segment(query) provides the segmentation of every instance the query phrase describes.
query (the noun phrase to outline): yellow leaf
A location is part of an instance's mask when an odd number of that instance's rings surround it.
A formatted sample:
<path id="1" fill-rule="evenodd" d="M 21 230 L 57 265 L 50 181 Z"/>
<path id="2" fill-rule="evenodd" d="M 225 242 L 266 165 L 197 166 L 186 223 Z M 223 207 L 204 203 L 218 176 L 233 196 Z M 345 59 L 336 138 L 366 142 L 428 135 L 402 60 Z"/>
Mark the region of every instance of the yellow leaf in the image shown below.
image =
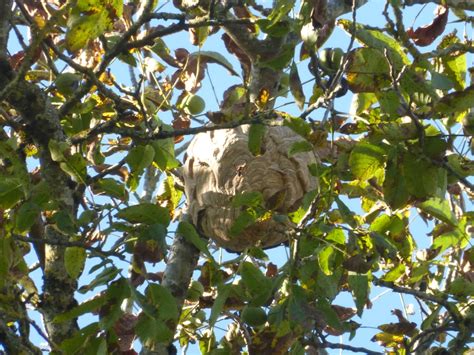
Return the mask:
<path id="1" fill-rule="evenodd" d="M 270 97 L 270 93 L 268 89 L 264 88 L 262 88 L 259 93 L 259 95 L 256 103 L 259 108 L 263 108 L 268 102 Z"/>

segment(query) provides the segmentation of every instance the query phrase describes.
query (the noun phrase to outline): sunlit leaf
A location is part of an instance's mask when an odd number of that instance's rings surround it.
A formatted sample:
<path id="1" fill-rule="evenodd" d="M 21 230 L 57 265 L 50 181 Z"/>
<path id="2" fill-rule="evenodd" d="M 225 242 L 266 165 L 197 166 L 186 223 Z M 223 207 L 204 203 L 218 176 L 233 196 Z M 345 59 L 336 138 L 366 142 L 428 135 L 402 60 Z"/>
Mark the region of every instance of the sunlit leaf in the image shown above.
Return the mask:
<path id="1" fill-rule="evenodd" d="M 333 266 L 331 260 L 334 252 L 334 248 L 332 246 L 328 245 L 320 249 L 317 255 L 318 259 L 318 262 L 321 269 L 326 275 L 331 275 L 333 272 L 332 267 L 333 269 Z"/>
<path id="2" fill-rule="evenodd" d="M 105 294 L 103 294 L 83 302 L 77 306 L 66 312 L 55 316 L 54 321 L 55 323 L 59 323 L 67 321 L 78 317 L 84 314 L 97 310 L 107 302 L 107 298 Z"/>
<path id="3" fill-rule="evenodd" d="M 376 49 L 380 51 L 388 50 L 392 59 L 398 67 L 411 63 L 410 62 L 400 42 L 380 31 L 367 28 L 363 24 L 357 23 L 354 26 L 352 21 L 346 19 L 338 20 L 338 25 L 342 26 L 343 29 L 350 34 L 354 35 L 357 40 L 368 47 Z M 355 27 L 355 33 L 352 32 Z"/>
<path id="4" fill-rule="evenodd" d="M 293 142 L 288 151 L 288 156 L 291 157 L 296 154 L 303 152 L 313 151 L 314 147 L 311 143 L 305 140 L 300 140 L 302 141 Z"/>
<path id="5" fill-rule="evenodd" d="M 222 311 L 224 308 L 225 303 L 229 295 L 231 289 L 231 285 L 225 284 L 223 284 L 218 287 L 217 292 L 217 296 L 211 309 L 211 311 L 209 319 L 209 324 L 212 328 L 213 327 Z"/>
<path id="6" fill-rule="evenodd" d="M 248 147 L 251 153 L 255 156 L 261 155 L 262 154 L 261 150 L 264 137 L 266 130 L 266 129 L 265 125 L 261 124 L 252 124 L 250 127 L 248 135 L 249 138 L 248 143 Z"/>
<path id="7" fill-rule="evenodd" d="M 253 264 L 249 262 L 243 262 L 240 268 L 240 273 L 242 277 L 244 284 L 249 291 L 252 296 L 251 304 L 255 306 L 260 306 L 264 304 L 270 296 L 272 292 L 272 281 L 264 275 L 262 271 L 257 267 Z"/>
<path id="8" fill-rule="evenodd" d="M 25 191 L 23 182 L 21 180 L 14 178 L 3 178 L 0 182 L 0 208 L 7 209 L 11 208 L 23 198 L 25 197 Z"/>
<path id="9" fill-rule="evenodd" d="M 458 223 L 457 219 L 454 214 L 450 207 L 450 205 L 448 201 L 444 199 L 438 198 L 433 198 L 428 200 L 417 205 L 418 208 L 427 213 L 440 220 L 453 226 L 456 226 Z"/>
<path id="10" fill-rule="evenodd" d="M 207 242 L 199 236 L 193 225 L 185 221 L 181 221 L 178 226 L 177 233 L 183 236 L 186 240 L 194 245 L 198 249 L 208 257 L 208 258 L 213 259 L 213 258 L 207 247 Z"/>
<path id="11" fill-rule="evenodd" d="M 150 145 L 140 145 L 131 149 L 126 158 L 126 160 L 131 169 L 132 172 L 139 174 L 152 163 L 155 155 L 155 149 Z"/>
<path id="12" fill-rule="evenodd" d="M 85 264 L 87 254 L 85 249 L 81 247 L 67 247 L 65 251 L 64 260 L 64 264 L 67 274 L 73 279 L 77 279 L 83 271 Z"/>
<path id="13" fill-rule="evenodd" d="M 232 200 L 232 205 L 235 207 L 244 207 L 242 206 L 251 207 L 256 207 L 261 206 L 264 200 L 263 201 L 263 196 L 261 192 L 257 191 L 247 191 L 249 192 L 245 192 L 238 194 L 235 195 Z"/>
<path id="14" fill-rule="evenodd" d="M 289 76 L 289 84 L 291 92 L 295 99 L 297 106 L 301 111 L 304 107 L 305 101 L 305 97 L 302 86 L 297 67 L 295 63 L 293 62 L 291 66 L 291 68 Z"/>
<path id="15" fill-rule="evenodd" d="M 389 65 L 385 57 L 379 50 L 371 48 L 357 48 L 349 53 L 349 61 L 347 79 L 350 90 L 356 93 L 371 92 L 377 91 L 388 86 L 390 84 Z"/>
<path id="16" fill-rule="evenodd" d="M 141 223 L 150 224 L 159 223 L 165 226 L 168 226 L 170 222 L 170 218 L 168 210 L 166 208 L 150 203 L 142 203 L 140 204 L 124 208 L 117 213 L 117 217 L 126 220 L 131 223 Z"/>
<path id="17" fill-rule="evenodd" d="M 362 315 L 364 307 L 367 302 L 369 294 L 369 279 L 367 274 L 358 274 L 353 272 L 349 272 L 348 279 L 348 283 L 350 287 L 356 304 L 358 317 Z"/>
<path id="18" fill-rule="evenodd" d="M 367 180 L 375 176 L 379 170 L 383 168 L 385 160 L 385 151 L 380 147 L 369 143 L 361 142 L 354 147 L 351 153 L 349 160 L 349 164 L 352 172 L 358 179 L 363 180 Z"/>
<path id="19" fill-rule="evenodd" d="M 384 275 L 383 280 L 389 282 L 393 282 L 397 280 L 402 276 L 404 275 L 406 267 L 404 264 L 399 264 L 391 270 L 386 274 Z"/>
<path id="20" fill-rule="evenodd" d="M 461 111 L 465 111 L 471 108 L 474 100 L 474 85 L 468 87 L 462 91 L 456 91 L 448 94 L 441 98 L 435 105 L 433 109 L 435 112 L 443 114 L 454 114 Z"/>

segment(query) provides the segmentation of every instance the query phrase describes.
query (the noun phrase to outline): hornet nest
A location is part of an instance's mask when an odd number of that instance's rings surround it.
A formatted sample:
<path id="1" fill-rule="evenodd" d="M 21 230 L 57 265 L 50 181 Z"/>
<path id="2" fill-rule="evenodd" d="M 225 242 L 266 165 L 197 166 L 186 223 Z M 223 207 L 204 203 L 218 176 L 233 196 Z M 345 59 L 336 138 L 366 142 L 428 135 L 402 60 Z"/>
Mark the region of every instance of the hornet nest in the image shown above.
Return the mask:
<path id="1" fill-rule="evenodd" d="M 318 180 L 309 173 L 308 165 L 319 162 L 316 152 L 302 152 L 289 156 L 288 152 L 292 144 L 303 139 L 286 126 L 275 126 L 267 127 L 261 145 L 261 155 L 255 157 L 248 149 L 248 133 L 251 125 L 244 125 L 237 128 L 212 131 L 198 134 L 193 138 L 187 151 L 183 169 L 184 183 L 188 206 L 188 212 L 192 221 L 201 233 L 210 238 L 219 246 L 234 251 L 241 251 L 246 248 L 256 246 L 265 248 L 275 246 L 288 240 L 288 233 L 291 222 L 279 222 L 272 218 L 260 220 L 246 228 L 238 235 L 232 235 L 228 232 L 243 209 L 232 205 L 233 197 L 242 193 L 256 191 L 261 193 L 266 207 L 275 204 L 275 198 L 279 201 L 273 212 L 284 214 L 295 211 L 299 206 L 306 193 L 317 188 Z"/>

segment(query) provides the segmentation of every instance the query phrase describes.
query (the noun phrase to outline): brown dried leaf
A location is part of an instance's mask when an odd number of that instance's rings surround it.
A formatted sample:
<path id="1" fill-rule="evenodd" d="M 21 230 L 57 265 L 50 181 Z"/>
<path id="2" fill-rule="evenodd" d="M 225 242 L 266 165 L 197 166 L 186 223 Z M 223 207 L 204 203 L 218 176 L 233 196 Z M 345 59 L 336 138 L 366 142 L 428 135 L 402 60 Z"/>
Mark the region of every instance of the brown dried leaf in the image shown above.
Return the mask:
<path id="1" fill-rule="evenodd" d="M 433 21 L 428 25 L 422 26 L 414 30 L 410 27 L 407 31 L 407 35 L 413 40 L 413 42 L 419 46 L 427 46 L 434 42 L 435 39 L 442 34 L 444 30 L 447 23 L 448 17 L 449 12 L 447 7 L 442 6 L 438 6 L 435 11 L 435 17 Z"/>
<path id="2" fill-rule="evenodd" d="M 266 276 L 269 277 L 273 277 L 277 275 L 278 271 L 278 267 L 274 264 L 270 262 L 267 266 L 266 272 Z"/>
<path id="3" fill-rule="evenodd" d="M 235 55 L 238 59 L 241 65 L 243 73 L 244 79 L 247 78 L 250 72 L 251 64 L 250 58 L 247 55 L 231 38 L 228 34 L 223 34 L 222 37 L 225 46 L 229 53 Z"/>
<path id="4" fill-rule="evenodd" d="M 138 317 L 134 315 L 129 313 L 124 313 L 118 320 L 115 324 L 114 327 L 118 340 L 117 342 L 119 349 L 121 353 L 126 352 L 129 354 L 136 353 L 132 348 L 135 337 L 135 333 L 134 328 L 137 322 Z"/>
<path id="5" fill-rule="evenodd" d="M 331 305 L 331 306 L 341 321 L 345 321 L 353 317 L 357 312 L 357 310 L 353 308 L 345 307 L 337 305 Z"/>
<path id="6" fill-rule="evenodd" d="M 9 62 L 13 70 L 17 70 L 23 61 L 25 56 L 25 52 L 22 50 L 14 54 L 9 58 Z"/>
<path id="7" fill-rule="evenodd" d="M 246 6 L 234 6 L 233 9 L 236 16 L 237 17 L 241 19 L 245 19 L 253 17 L 252 16 L 252 15 Z M 246 26 L 245 26 L 248 31 L 252 33 L 256 33 L 256 29 L 255 25 L 251 24 Z"/>
<path id="8" fill-rule="evenodd" d="M 172 124 L 173 129 L 177 130 L 180 129 L 186 129 L 190 127 L 191 123 L 189 117 L 183 116 L 178 116 L 173 119 Z M 177 136 L 174 138 L 174 142 L 177 143 L 181 142 L 184 138 L 183 136 Z"/>
<path id="9" fill-rule="evenodd" d="M 178 62 L 184 65 L 188 60 L 189 55 L 189 51 L 188 51 L 184 48 L 177 48 L 175 51 L 175 57 Z"/>

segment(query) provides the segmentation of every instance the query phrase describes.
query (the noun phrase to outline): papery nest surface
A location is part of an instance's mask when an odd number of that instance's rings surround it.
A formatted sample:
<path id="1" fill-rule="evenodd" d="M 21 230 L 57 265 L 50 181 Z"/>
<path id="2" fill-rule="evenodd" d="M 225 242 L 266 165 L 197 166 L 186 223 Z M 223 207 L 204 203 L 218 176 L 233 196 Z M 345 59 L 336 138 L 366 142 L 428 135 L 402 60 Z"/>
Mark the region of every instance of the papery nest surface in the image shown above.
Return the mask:
<path id="1" fill-rule="evenodd" d="M 319 160 L 315 151 L 297 153 L 289 156 L 289 149 L 295 143 L 304 139 L 286 126 L 273 126 L 267 127 L 261 143 L 261 155 L 253 156 L 248 147 L 248 136 L 250 125 L 244 125 L 236 128 L 218 130 L 197 134 L 188 147 L 183 169 L 183 174 L 189 214 L 193 223 L 201 233 L 215 241 L 218 246 L 234 251 L 241 251 L 246 248 L 256 246 L 264 248 L 275 246 L 288 240 L 288 232 L 291 227 L 290 222 L 280 222 L 271 217 L 257 222 L 246 228 L 237 235 L 231 235 L 230 229 L 244 207 L 236 207 L 231 203 L 234 196 L 247 192 L 257 191 L 263 195 L 264 205 L 277 214 L 286 214 L 298 209 L 305 194 L 316 189 L 318 185 L 318 179 L 311 175 L 308 166 L 312 164 L 317 164 Z"/>

